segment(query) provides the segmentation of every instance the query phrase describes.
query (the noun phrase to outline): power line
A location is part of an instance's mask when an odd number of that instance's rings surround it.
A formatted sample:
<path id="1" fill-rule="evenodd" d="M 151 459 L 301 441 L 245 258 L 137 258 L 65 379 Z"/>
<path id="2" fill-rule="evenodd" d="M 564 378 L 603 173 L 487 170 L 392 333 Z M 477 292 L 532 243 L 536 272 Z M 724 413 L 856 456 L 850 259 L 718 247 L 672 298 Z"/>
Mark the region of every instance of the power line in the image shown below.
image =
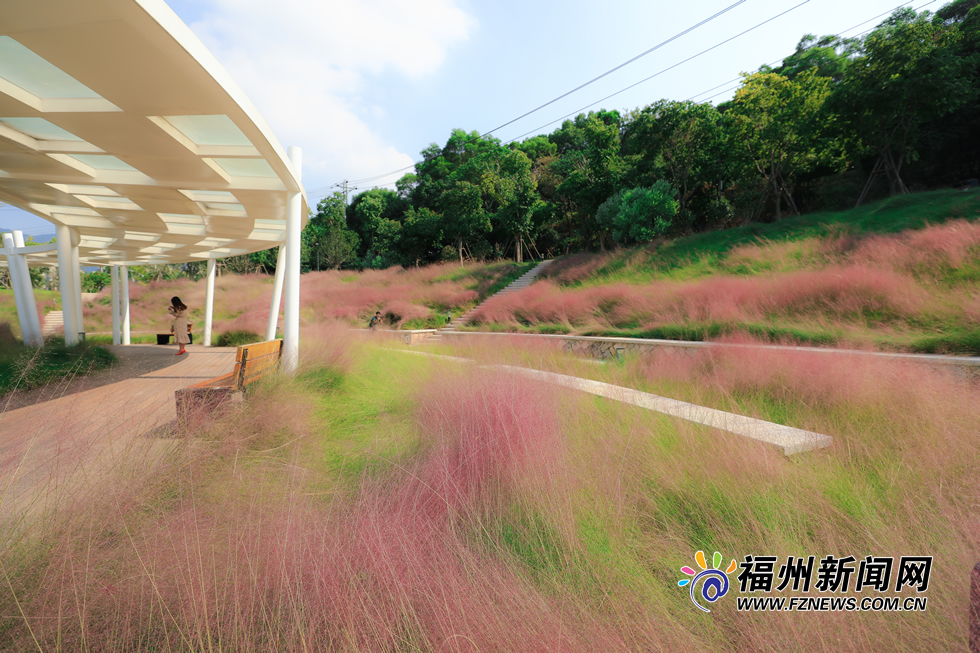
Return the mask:
<path id="1" fill-rule="evenodd" d="M 564 120 L 571 116 L 576 115 L 593 106 L 655 77 L 712 50 L 761 26 L 810 1 L 806 1 L 751 28 L 739 34 L 713 46 L 681 62 L 659 72 L 641 81 L 626 87 L 589 105 L 523 134 L 513 139 L 507 143 L 519 140 L 559 121 Z M 740 84 L 741 77 L 737 77 L 689 98 L 691 100 L 722 86 L 726 86 L 735 82 L 740 82 L 735 86 L 703 99 L 705 102 L 737 88 Z M 867 23 L 889 14 L 906 5 L 911 4 L 910 0 L 891 9 L 840 32 L 836 36 L 842 35 Z M 931 0 L 916 8 L 916 12 L 938 0 Z M 778 59 L 768 65 L 776 65 L 795 52 Z M 873 28 L 858 35 L 859 37 L 873 30 Z"/>
<path id="2" fill-rule="evenodd" d="M 481 136 L 487 136 L 500 129 L 534 113 L 552 104 L 557 101 L 574 93 L 674 41 L 714 20 L 748 1 L 746 0 L 738 0 L 738 1 L 696 24 L 676 34 L 628 60 L 610 69 L 569 91 L 491 130 L 482 133 Z M 372 181 L 414 168 L 420 162 L 416 162 L 409 166 L 384 174 L 362 179 L 352 180 L 353 183 L 360 183 Z M 339 187 L 340 182 L 327 187 L 321 187 L 320 189 Z"/>
<path id="3" fill-rule="evenodd" d="M 834 35 L 840 37 L 846 33 L 864 25 L 881 17 L 892 13 L 898 9 L 906 5 L 911 4 L 912 0 L 909 0 L 887 11 L 877 15 L 847 29 L 841 31 Z M 730 80 L 692 96 L 688 98 L 688 102 L 696 98 L 723 86 L 726 86 L 735 82 L 740 82 L 741 76 Z M 796 52 L 793 52 L 776 60 L 766 65 L 773 66 L 780 63 Z M 727 89 L 704 99 L 706 101 L 728 92 L 733 89 Z M 851 38 L 859 38 L 873 29 L 867 30 Z M 933 4 L 936 0 L 931 1 L 917 8 L 916 11 L 929 4 Z"/>
<path id="4" fill-rule="evenodd" d="M 567 92 L 497 127 L 482 134 L 484 137 L 502 128 L 526 117 L 555 102 L 568 96 L 651 53 L 687 34 L 712 21 L 745 2 L 747 0 L 740 0 L 693 26 L 688 28 L 627 61 L 611 69 Z"/>
<path id="5" fill-rule="evenodd" d="M 644 79 L 634 83 L 558 119 L 554 120 L 517 137 L 507 142 L 513 142 L 557 122 L 578 114 L 585 110 L 650 80 L 658 76 L 705 54 L 783 16 L 810 2 L 809 0 L 804 1 L 744 31 L 714 45 L 686 59 L 660 71 Z"/>
<path id="6" fill-rule="evenodd" d="M 808 3 L 810 0 L 805 1 L 760 23 L 686 59 L 575 111 L 543 125 L 506 142 L 511 143 L 585 110 L 694 59 L 746 34 Z M 711 17 L 624 63 L 519 117 L 481 135 L 484 136 L 525 117 L 582 88 L 668 43 L 741 4 L 746 0 L 741 0 Z M 889 10 L 839 32 L 836 36 L 840 36 L 870 22 L 889 14 L 913 1 L 909 0 Z M 409 166 L 386 173 L 362 179 L 352 180 L 353 184 L 373 181 L 415 168 L 422 161 L 418 161 Z M 689 101 L 713 90 L 740 81 L 740 77 L 723 83 L 690 97 Z M 737 88 L 739 84 L 729 88 L 704 99 L 709 100 Z M 918 11 L 929 5 L 933 4 L 938 0 L 931 0 L 914 9 Z M 339 188 L 342 182 L 329 186 L 320 188 L 310 192 L 332 188 Z M 394 185 L 396 181 L 371 187 L 376 188 Z M 768 65 L 777 65 L 792 53 L 773 62 Z M 856 36 L 859 37 L 873 30 L 873 28 Z"/>

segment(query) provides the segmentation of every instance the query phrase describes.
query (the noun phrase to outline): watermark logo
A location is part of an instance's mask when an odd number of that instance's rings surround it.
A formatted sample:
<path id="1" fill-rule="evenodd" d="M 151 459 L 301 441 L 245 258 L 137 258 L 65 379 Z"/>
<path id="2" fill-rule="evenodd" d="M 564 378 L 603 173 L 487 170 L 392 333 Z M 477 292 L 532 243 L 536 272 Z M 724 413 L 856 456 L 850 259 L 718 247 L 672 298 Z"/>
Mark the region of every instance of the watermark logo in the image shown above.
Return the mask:
<path id="1" fill-rule="evenodd" d="M 703 571 L 698 572 L 687 566 L 683 566 L 679 570 L 694 578 L 685 578 L 678 581 L 678 586 L 683 587 L 690 585 L 690 597 L 695 606 L 706 612 L 711 611 L 699 602 L 696 592 L 700 586 L 700 598 L 709 603 L 713 603 L 728 593 L 730 586 L 728 575 L 737 569 L 737 563 L 733 558 L 725 571 L 721 571 L 722 554 L 716 551 L 713 555 L 712 566 L 708 567 L 703 550 L 697 552 L 694 558 Z"/>
<path id="2" fill-rule="evenodd" d="M 787 556 L 783 565 L 775 555 L 746 555 L 740 564 L 734 558 L 723 572 L 721 565 L 724 557 L 718 552 L 714 553 L 711 567 L 707 563 L 703 551 L 697 551 L 695 559 L 701 571 L 685 565 L 679 569 L 692 578 L 683 578 L 676 583 L 681 587 L 688 587 L 692 603 L 703 612 L 712 612 L 708 607 L 731 591 L 740 595 L 736 599 L 736 611 L 797 612 L 922 612 L 927 611 L 928 597 L 924 595 L 929 587 L 933 556 L 905 556 L 897 557 L 868 555 L 861 560 L 853 556 Z M 738 569 L 742 569 L 731 582 L 728 576 Z"/>

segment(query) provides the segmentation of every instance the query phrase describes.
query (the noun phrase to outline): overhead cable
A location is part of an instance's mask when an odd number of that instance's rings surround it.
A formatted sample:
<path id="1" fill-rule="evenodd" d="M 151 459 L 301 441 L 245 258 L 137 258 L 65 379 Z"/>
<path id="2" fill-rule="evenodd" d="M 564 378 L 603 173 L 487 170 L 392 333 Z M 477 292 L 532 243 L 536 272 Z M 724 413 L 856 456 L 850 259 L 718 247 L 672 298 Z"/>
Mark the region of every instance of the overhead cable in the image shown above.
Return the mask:
<path id="1" fill-rule="evenodd" d="M 486 136 L 502 128 L 526 117 L 568 96 L 651 53 L 687 34 L 712 21 L 748 0 L 740 0 L 706 19 L 688 28 L 625 62 L 614 67 L 569 91 L 495 128 L 485 132 L 481 135 Z"/>
<path id="2" fill-rule="evenodd" d="M 769 18 L 738 34 L 716 44 L 684 60 L 630 85 L 573 112 L 539 127 L 513 139 L 508 142 L 513 142 L 557 122 L 578 114 L 585 110 L 650 80 L 658 76 L 705 54 L 746 34 L 768 23 L 781 17 L 810 2 L 810 0 L 805 0 L 795 6 Z"/>

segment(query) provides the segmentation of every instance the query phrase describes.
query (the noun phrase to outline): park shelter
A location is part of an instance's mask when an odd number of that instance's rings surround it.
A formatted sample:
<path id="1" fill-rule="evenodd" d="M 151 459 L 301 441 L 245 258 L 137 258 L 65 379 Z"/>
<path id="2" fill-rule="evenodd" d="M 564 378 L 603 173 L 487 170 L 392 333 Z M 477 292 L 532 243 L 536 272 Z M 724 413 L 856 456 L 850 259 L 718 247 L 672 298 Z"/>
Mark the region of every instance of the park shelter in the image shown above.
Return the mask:
<path id="1" fill-rule="evenodd" d="M 204 345 L 210 345 L 216 259 L 280 246 L 267 337 L 275 338 L 281 295 L 285 290 L 284 342 L 286 369 L 294 368 L 298 355 L 300 233 L 309 215 L 301 178 L 301 154 L 298 147 L 285 152 L 254 107 L 209 51 L 163 0 L 34 0 L 4 3 L 0 16 L 0 200 L 53 222 L 56 243 L 26 247 L 21 232 L 5 234 L 0 259 L 9 268 L 25 342 L 40 344 L 41 334 L 28 267 L 58 268 L 67 344 L 84 337 L 79 266 L 106 266 L 111 270 L 114 343 L 129 344 L 128 266 L 207 261 Z"/>

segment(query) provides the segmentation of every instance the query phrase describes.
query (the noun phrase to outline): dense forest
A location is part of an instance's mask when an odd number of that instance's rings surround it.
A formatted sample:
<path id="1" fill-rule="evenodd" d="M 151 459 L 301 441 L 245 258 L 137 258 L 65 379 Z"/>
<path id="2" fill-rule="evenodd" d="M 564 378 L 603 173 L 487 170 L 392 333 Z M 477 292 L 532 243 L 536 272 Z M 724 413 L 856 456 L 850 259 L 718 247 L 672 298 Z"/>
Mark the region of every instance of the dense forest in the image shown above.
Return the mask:
<path id="1" fill-rule="evenodd" d="M 767 222 L 808 211 L 840 209 L 887 195 L 952 185 L 980 176 L 980 78 L 980 0 L 957 0 L 934 13 L 901 8 L 861 39 L 806 35 L 780 66 L 745 74 L 733 100 L 718 106 L 665 99 L 632 111 L 595 111 L 566 121 L 552 133 L 510 143 L 457 128 L 443 145 L 430 144 L 411 173 L 397 181 L 395 189 L 375 188 L 354 196 L 348 205 L 340 192 L 322 200 L 303 235 L 307 268 L 408 266 L 443 260 L 545 257 L 734 226 L 751 221 Z M 275 261 L 273 256 L 252 255 L 255 264 Z"/>

